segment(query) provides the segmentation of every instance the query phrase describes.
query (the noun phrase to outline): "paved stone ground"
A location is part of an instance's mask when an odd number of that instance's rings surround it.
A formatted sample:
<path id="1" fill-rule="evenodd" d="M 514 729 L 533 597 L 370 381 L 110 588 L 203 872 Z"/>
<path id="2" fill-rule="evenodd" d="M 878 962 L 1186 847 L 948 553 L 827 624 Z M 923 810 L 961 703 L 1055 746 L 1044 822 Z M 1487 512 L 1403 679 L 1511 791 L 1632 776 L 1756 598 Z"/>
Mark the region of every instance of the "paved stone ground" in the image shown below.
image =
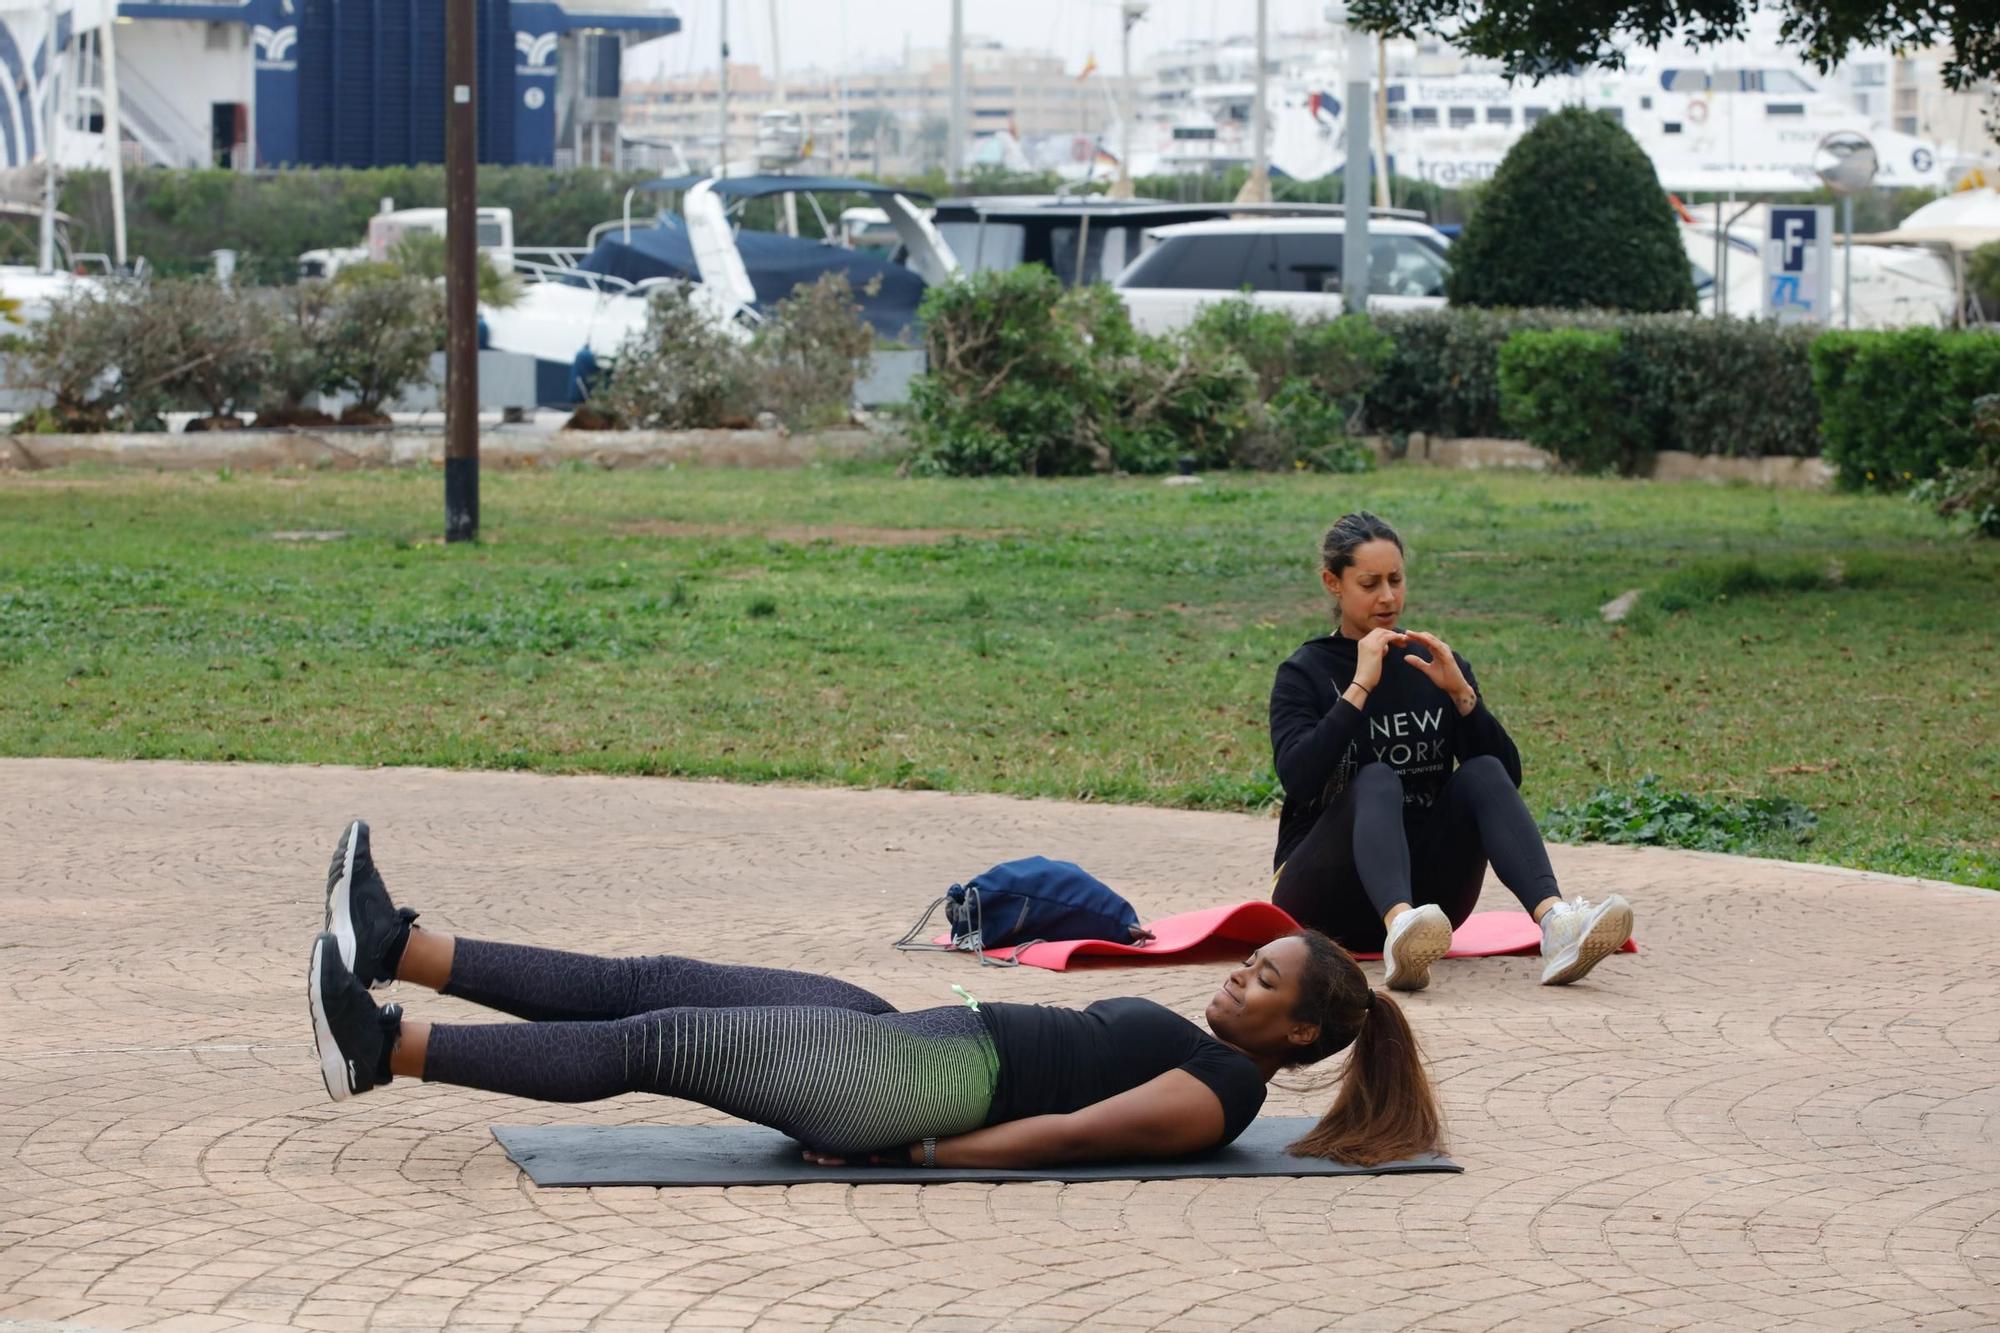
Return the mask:
<path id="1" fill-rule="evenodd" d="M 325 1100 L 309 1040 L 301 983 L 331 842 L 343 818 L 364 813 L 397 895 L 459 932 L 621 952 L 670 951 L 839 972 L 911 1007 L 946 1001 L 954 979 L 993 999 L 1061 1002 L 1138 992 L 1194 1013 L 1215 985 L 1216 964 L 1071 973 L 977 971 L 964 958 L 898 955 L 886 946 L 936 890 L 999 859 L 1033 851 L 1077 856 L 1155 915 L 1259 894 L 1273 826 L 1255 818 L 965 797 L 494 774 L 3 761 L 0 777 L 0 1326 L 602 1329 L 811 1326 L 922 1328 L 1995 1328 L 2000 1313 L 2000 895 L 1873 876 L 1680 853 L 1556 849 L 1571 890 L 1620 889 L 1638 904 L 1641 947 L 1568 991 L 1537 988 L 1531 959 L 1449 962 L 1411 1008 L 1439 1077 L 1464 1175 L 1272 1181 L 537 1191 L 502 1156 L 489 1123 L 713 1120 L 701 1107 L 636 1097 L 566 1109 L 405 1082 L 340 1106 Z M 413 1013 L 451 1019 L 467 1007 L 403 987 Z M 1317 1111 L 1323 1095 L 1279 1088 L 1271 1110 Z"/>

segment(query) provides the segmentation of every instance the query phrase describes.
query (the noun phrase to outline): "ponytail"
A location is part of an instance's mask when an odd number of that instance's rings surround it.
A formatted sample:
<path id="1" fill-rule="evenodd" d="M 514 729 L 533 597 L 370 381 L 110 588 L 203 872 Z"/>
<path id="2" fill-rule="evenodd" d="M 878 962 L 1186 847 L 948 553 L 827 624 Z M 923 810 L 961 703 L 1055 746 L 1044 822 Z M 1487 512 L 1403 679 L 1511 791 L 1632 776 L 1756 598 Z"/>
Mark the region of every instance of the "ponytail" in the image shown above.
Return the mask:
<path id="1" fill-rule="evenodd" d="M 1399 1005 L 1384 991 L 1371 991 L 1362 1005 L 1361 1017 L 1333 1103 L 1315 1127 L 1287 1149 L 1292 1155 L 1330 1158 L 1365 1167 L 1437 1150 L 1442 1140 L 1442 1117 L 1422 1061 L 1417 1041 Z"/>

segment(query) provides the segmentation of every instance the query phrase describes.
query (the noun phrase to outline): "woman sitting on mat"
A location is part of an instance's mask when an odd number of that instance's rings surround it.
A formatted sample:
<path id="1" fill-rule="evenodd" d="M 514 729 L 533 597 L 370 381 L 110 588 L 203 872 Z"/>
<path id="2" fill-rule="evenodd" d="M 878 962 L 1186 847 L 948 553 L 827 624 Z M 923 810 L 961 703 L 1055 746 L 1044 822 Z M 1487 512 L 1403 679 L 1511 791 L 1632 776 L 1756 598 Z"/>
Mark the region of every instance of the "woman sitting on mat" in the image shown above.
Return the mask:
<path id="1" fill-rule="evenodd" d="M 684 1098 L 776 1129 L 802 1142 L 809 1160 L 832 1165 L 849 1156 L 953 1167 L 1026 1167 L 1072 1161 L 1166 1157 L 1194 1153 L 1233 1141 L 1257 1115 L 1272 1075 L 1353 1048 L 1330 1111 L 1291 1151 L 1372 1166 L 1436 1148 L 1440 1116 L 1412 1034 L 1394 1000 L 1370 990 L 1358 965 L 1333 943 L 1311 931 L 1273 941 L 1231 972 L 1205 1011 L 1209 1032 L 1144 998 L 1102 1000 L 1082 1010 L 1015 1004 L 957 1004 L 904 1014 L 861 988 L 826 976 L 667 957 L 609 958 L 467 939 L 413 927 L 416 913 L 394 906 L 369 853 L 367 825 L 357 821 L 342 836 L 328 877 L 327 928 L 313 945 L 307 987 L 324 1081 L 334 1101 L 373 1089 L 399 1075 L 550 1101 L 579 1102 L 643 1091 Z M 407 981 L 533 1021 L 470 1025 L 420 1022 L 372 1002 L 368 988 Z"/>
<path id="2" fill-rule="evenodd" d="M 1341 517 L 1321 540 L 1321 582 L 1334 599 L 1336 631 L 1303 644 L 1277 671 L 1269 708 L 1275 770 L 1285 790 L 1277 841 L 1272 900 L 1299 921 L 1353 950 L 1383 953 L 1387 988 L 1412 992 L 1428 986 L 1430 967 L 1450 949 L 1453 930 L 1473 913 L 1489 859 L 1498 877 L 1542 927 L 1543 985 L 1576 982 L 1630 937 L 1632 908 L 1615 893 L 1599 904 L 1563 901 L 1540 834 L 1518 791 L 1522 770 L 1517 747 L 1482 700 L 1471 666 L 1433 634 L 1399 628 L 1405 597 L 1404 551 L 1400 538 L 1381 518 L 1364 511 Z"/>

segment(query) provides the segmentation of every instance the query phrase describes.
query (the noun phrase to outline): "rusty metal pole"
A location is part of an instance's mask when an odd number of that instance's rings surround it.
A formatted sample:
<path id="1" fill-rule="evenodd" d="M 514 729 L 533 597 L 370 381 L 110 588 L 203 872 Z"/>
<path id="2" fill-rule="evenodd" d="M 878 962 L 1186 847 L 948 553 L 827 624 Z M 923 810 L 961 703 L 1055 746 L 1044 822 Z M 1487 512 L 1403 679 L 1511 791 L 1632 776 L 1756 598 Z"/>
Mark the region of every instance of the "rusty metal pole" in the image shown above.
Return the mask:
<path id="1" fill-rule="evenodd" d="M 445 476 L 446 542 L 477 540 L 479 500 L 477 320 L 476 53 L 474 0 L 446 0 L 446 179 L 447 193 L 446 274 L 447 359 Z"/>

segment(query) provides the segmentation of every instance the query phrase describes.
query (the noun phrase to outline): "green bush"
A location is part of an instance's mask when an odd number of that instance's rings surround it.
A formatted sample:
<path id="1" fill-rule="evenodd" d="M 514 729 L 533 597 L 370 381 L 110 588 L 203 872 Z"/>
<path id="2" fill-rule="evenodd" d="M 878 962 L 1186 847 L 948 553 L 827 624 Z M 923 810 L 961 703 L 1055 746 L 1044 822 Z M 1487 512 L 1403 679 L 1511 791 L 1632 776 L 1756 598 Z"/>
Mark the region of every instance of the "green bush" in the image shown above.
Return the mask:
<path id="1" fill-rule="evenodd" d="M 1354 472 L 1372 467 L 1373 454 L 1351 437 L 1367 393 L 1394 352 L 1390 337 L 1367 316 L 1351 315 L 1328 320 L 1297 320 L 1286 312 L 1258 307 L 1248 300 L 1231 300 L 1205 305 L 1186 333 L 1198 359 L 1220 364 L 1235 356 L 1253 376 L 1253 400 L 1226 461 L 1234 465 L 1265 469 L 1302 467 L 1325 471 Z"/>
<path id="2" fill-rule="evenodd" d="M 327 384 L 353 393 L 355 401 L 341 416 L 344 424 L 388 424 L 384 406 L 408 388 L 429 383 L 431 356 L 442 348 L 445 332 L 444 291 L 434 282 L 408 276 L 389 265 L 362 264 L 344 268 L 333 284 L 333 302 L 323 345 L 327 355 Z"/>
<path id="3" fill-rule="evenodd" d="M 120 415 L 117 370 L 122 333 L 122 290 L 115 286 L 101 294 L 82 287 L 51 302 L 44 318 L 22 337 L 18 352 L 10 359 L 9 386 L 38 394 L 49 400 L 25 416 L 20 428 L 44 432 L 97 431 L 112 428 Z"/>
<path id="4" fill-rule="evenodd" d="M 1112 370 L 1114 417 L 1107 430 L 1112 465 L 1124 471 L 1147 473 L 1169 471 L 1185 456 L 1204 469 L 1226 467 L 1241 461 L 1241 447 L 1258 407 L 1254 376 L 1241 356 L 1229 350 L 1202 345 L 1184 334 L 1139 340 L 1128 355 Z"/>
<path id="5" fill-rule="evenodd" d="M 852 418 L 856 384 L 871 362 L 875 339 L 873 328 L 863 319 L 846 274 L 826 272 L 812 284 L 796 284 L 790 297 L 779 303 L 758 330 L 751 351 L 758 364 L 764 405 L 789 427 L 801 429 L 847 424 Z"/>
<path id="6" fill-rule="evenodd" d="M 717 427 L 731 421 L 746 420 L 755 413 L 755 378 L 747 346 L 733 331 L 719 326 L 712 314 L 692 297 L 690 287 L 672 283 L 656 289 L 649 298 L 646 326 L 626 338 L 607 373 L 595 381 L 587 405 L 624 428 L 693 429 Z"/>
<path id="7" fill-rule="evenodd" d="M 673 430 L 742 426 L 767 409 L 787 426 L 810 430 L 850 421 L 856 381 L 873 355 L 874 333 L 861 316 L 846 276 L 828 273 L 812 284 L 798 284 L 751 336 L 718 322 L 689 286 L 663 285 L 650 297 L 646 327 L 627 338 L 605 373 L 593 379 L 584 416 L 598 418 L 592 425 Z"/>
<path id="8" fill-rule="evenodd" d="M 48 317 L 25 335 L 12 373 L 15 386 L 44 394 L 49 401 L 23 424 L 34 431 L 163 430 L 169 411 L 204 411 L 208 424 L 220 425 L 254 403 L 268 366 L 273 320 L 265 303 L 253 295 L 200 278 L 112 283 L 102 293 L 80 292 L 53 304 Z"/>
<path id="9" fill-rule="evenodd" d="M 913 464 L 918 470 L 957 475 L 1008 473 L 1072 476 L 1111 466 L 1111 452 L 1103 437 L 1114 400 L 1112 378 L 1093 348 L 1097 336 L 1119 345 L 1130 333 L 1128 320 L 1122 336 L 1110 314 L 1093 304 L 1087 288 L 1066 293 L 1053 273 L 1037 264 L 1006 271 L 985 271 L 928 289 L 919 312 L 928 356 L 928 372 L 912 383 L 911 398 L 918 452 Z"/>
<path id="10" fill-rule="evenodd" d="M 335 295 L 333 284 L 309 280 L 271 293 L 270 341 L 256 424 L 270 426 L 329 424 L 330 419 L 310 400 L 335 388 L 331 344 Z"/>
<path id="11" fill-rule="evenodd" d="M 1350 423 L 1392 348 L 1388 337 L 1364 316 L 1308 323 L 1237 300 L 1210 305 L 1189 328 L 1158 338 L 1136 333 L 1123 302 L 1107 287 L 1063 290 L 1046 269 L 1030 266 L 1006 274 L 986 273 L 930 291 L 922 310 L 931 370 L 912 387 L 919 471 L 953 474 L 1020 472 L 1047 475 L 1109 469 L 1158 473 L 1190 458 L 1197 467 L 1302 467 L 1355 472 L 1373 464 L 1373 455 L 1349 438 Z"/>
<path id="12" fill-rule="evenodd" d="M 267 302 L 254 293 L 226 286 L 211 278 L 157 279 L 146 287 L 136 309 L 144 318 L 144 326 L 133 330 L 133 341 L 151 345 L 154 359 L 164 363 L 156 385 L 167 404 L 176 409 L 203 411 L 209 425 L 234 425 L 236 413 L 253 408 L 268 371 L 276 321 Z"/>
<path id="13" fill-rule="evenodd" d="M 1980 445 L 1973 423 L 1973 402 L 2000 385 L 2000 334 L 1913 328 L 1878 332 L 1830 332 L 1821 335 L 1811 346 L 1812 381 L 1820 404 L 1824 456 L 1839 469 L 1840 483 L 1847 488 L 1898 491 L 1973 463 Z"/>
<path id="14" fill-rule="evenodd" d="M 1637 460 L 1632 431 L 1628 430 L 1619 380 L 1620 338 L 1617 332 L 1579 329 L 1524 331 L 1515 334 L 1499 351 L 1499 373 L 1504 418 L 1524 438 L 1553 454 L 1579 472 L 1632 471 Z"/>
<path id="15" fill-rule="evenodd" d="M 1939 477 L 1918 484 L 1915 497 L 1932 505 L 1940 516 L 1948 519 L 1963 516 L 1970 520 L 1972 535 L 1988 538 L 2000 538 L 2000 392 L 1977 398 L 1973 411 L 1973 429 L 1977 444 L 1975 455 L 1966 466 L 1943 469 Z"/>
<path id="16" fill-rule="evenodd" d="M 1601 113 L 1571 107 L 1544 118 L 1508 151 L 1453 247 L 1447 294 L 1457 306 L 1589 308 L 1652 312 L 1694 309 L 1695 292 L 1677 221 L 1649 158 L 1625 129 Z"/>

